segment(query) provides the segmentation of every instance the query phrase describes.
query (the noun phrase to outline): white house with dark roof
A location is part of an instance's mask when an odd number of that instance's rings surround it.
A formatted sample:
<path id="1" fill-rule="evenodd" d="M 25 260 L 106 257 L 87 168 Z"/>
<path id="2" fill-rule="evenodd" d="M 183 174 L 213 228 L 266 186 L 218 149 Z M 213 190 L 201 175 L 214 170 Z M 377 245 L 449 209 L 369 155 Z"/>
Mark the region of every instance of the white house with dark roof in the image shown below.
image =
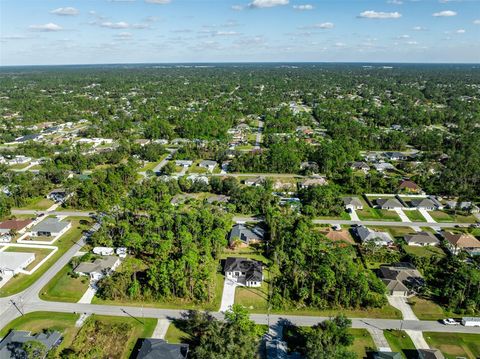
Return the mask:
<path id="1" fill-rule="evenodd" d="M 420 232 L 413 234 L 404 236 L 404 239 L 406 243 L 410 246 L 438 246 L 440 242 L 438 238 L 434 237 L 436 236 L 429 232 Z"/>
<path id="2" fill-rule="evenodd" d="M 410 202 L 412 207 L 418 209 L 423 209 L 428 211 L 432 211 L 438 209 L 437 205 L 436 205 L 432 199 L 428 198 L 421 198 L 419 199 L 412 199 Z"/>
<path id="3" fill-rule="evenodd" d="M 226 278 L 233 280 L 248 287 L 260 287 L 263 280 L 263 272 L 262 263 L 258 261 L 244 258 L 234 257 L 229 257 L 225 259 L 224 271 Z"/>
<path id="4" fill-rule="evenodd" d="M 119 266 L 121 262 L 119 257 L 113 256 L 105 256 L 95 259 L 95 262 L 82 262 L 74 268 L 74 272 L 81 275 L 89 276 L 91 280 L 96 281 L 106 276 L 110 275 Z"/>
<path id="5" fill-rule="evenodd" d="M 208 160 L 204 160 L 199 163 L 199 167 L 204 168 L 211 172 L 216 168 L 218 164 L 216 161 Z"/>
<path id="6" fill-rule="evenodd" d="M 357 197 L 346 197 L 342 199 L 346 210 L 362 210 L 363 208 L 363 204 L 359 198 Z"/>
<path id="7" fill-rule="evenodd" d="M 397 209 L 401 209 L 405 207 L 395 198 L 381 198 L 376 200 L 375 201 L 376 207 L 382 209 L 392 210 Z"/>
<path id="8" fill-rule="evenodd" d="M 376 231 L 368 228 L 364 226 L 358 226 L 354 227 L 354 231 L 357 236 L 363 244 L 369 242 L 373 242 L 378 245 L 383 246 L 387 246 L 393 244 L 393 239 L 389 233 L 385 232 Z"/>
<path id="9" fill-rule="evenodd" d="M 62 235 L 66 232 L 71 228 L 71 222 L 67 221 L 62 221 L 56 218 L 47 217 L 32 228 L 30 234 L 35 237 L 39 236 L 50 237 L 58 237 Z"/>

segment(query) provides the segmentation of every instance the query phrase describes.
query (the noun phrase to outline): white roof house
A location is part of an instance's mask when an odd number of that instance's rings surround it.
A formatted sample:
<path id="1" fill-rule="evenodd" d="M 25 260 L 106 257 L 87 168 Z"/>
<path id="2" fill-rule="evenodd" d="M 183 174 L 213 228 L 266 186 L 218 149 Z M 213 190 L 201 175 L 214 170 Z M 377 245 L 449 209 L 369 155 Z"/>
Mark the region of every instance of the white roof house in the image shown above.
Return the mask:
<path id="1" fill-rule="evenodd" d="M 386 246 L 391 244 L 394 242 L 393 239 L 389 233 L 372 230 L 364 226 L 359 226 L 355 228 L 355 231 L 362 243 L 370 242 L 374 242 L 378 245 L 382 245 Z"/>
<path id="2" fill-rule="evenodd" d="M 12 276 L 18 273 L 25 268 L 31 263 L 35 260 L 35 253 L 13 252 L 0 252 L 0 275 L 10 275 Z"/>
<path id="3" fill-rule="evenodd" d="M 113 255 L 114 253 L 114 249 L 110 247 L 94 247 L 92 251 L 93 251 L 93 253 L 98 255 L 105 256 Z"/>

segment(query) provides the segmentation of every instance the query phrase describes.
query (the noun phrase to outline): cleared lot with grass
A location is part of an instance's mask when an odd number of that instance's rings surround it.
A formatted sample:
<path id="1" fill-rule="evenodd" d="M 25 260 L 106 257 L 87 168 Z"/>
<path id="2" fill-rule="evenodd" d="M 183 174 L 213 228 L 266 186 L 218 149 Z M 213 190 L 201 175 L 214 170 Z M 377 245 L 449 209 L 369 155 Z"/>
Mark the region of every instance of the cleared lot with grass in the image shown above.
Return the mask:
<path id="1" fill-rule="evenodd" d="M 89 286 L 89 279 L 85 276 L 79 276 L 75 278 L 72 274 L 72 268 L 70 264 L 67 264 L 61 271 L 57 273 L 53 279 L 40 291 L 40 298 L 51 301 L 78 302 Z"/>
<path id="2" fill-rule="evenodd" d="M 450 333 L 428 332 L 424 332 L 424 337 L 430 347 L 438 349 L 444 354 L 447 359 L 454 359 L 458 357 L 465 357 L 471 359 L 480 358 L 480 334 Z"/>
<path id="3" fill-rule="evenodd" d="M 362 210 L 356 210 L 357 214 L 361 220 L 384 221 L 401 221 L 400 217 L 393 211 L 367 207 Z"/>
<path id="4" fill-rule="evenodd" d="M 393 352 L 397 352 L 401 353 L 403 357 L 408 359 L 412 358 L 416 358 L 416 352 L 415 347 L 412 341 L 408 335 L 404 331 L 396 330 L 385 330 L 384 334 Z"/>
<path id="5" fill-rule="evenodd" d="M 441 248 L 432 246 L 421 247 L 419 246 L 413 246 L 403 245 L 402 247 L 405 252 L 419 257 L 430 257 L 434 255 L 441 257 L 444 257 L 445 255 L 444 251 Z"/>
<path id="6" fill-rule="evenodd" d="M 51 207 L 55 202 L 52 201 L 48 199 L 42 197 L 38 197 L 33 199 L 28 203 L 24 206 L 14 209 L 33 210 L 45 210 Z"/>

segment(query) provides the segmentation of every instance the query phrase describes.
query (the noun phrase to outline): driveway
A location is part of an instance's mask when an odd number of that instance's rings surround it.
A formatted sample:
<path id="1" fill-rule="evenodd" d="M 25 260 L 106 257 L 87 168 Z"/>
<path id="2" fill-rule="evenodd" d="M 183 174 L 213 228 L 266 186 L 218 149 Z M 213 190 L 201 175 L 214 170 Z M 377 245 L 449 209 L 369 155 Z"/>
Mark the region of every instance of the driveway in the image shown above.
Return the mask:
<path id="1" fill-rule="evenodd" d="M 396 308 L 401 311 L 403 318 L 403 320 L 417 320 L 418 322 L 418 319 L 411 308 L 411 307 L 407 302 L 407 298 L 405 297 L 399 296 L 395 296 L 387 295 L 387 298 L 390 305 Z"/>
<path id="2" fill-rule="evenodd" d="M 236 287 L 241 285 L 236 282 L 230 279 L 225 278 L 220 309 L 220 312 L 223 312 L 229 309 L 234 303 L 235 291 Z"/>
<path id="3" fill-rule="evenodd" d="M 389 344 L 387 340 L 384 335 L 383 330 L 372 327 L 367 328 L 367 329 L 371 336 L 376 346 L 378 351 L 385 352 L 391 352 L 391 349 Z"/>
<path id="4" fill-rule="evenodd" d="M 395 208 L 394 210 L 398 215 L 400 218 L 402 222 L 411 223 L 411 221 L 402 209 L 399 208 Z M 417 232 L 419 232 L 421 231 L 419 227 L 415 226 L 410 227 Z"/>
<path id="5" fill-rule="evenodd" d="M 427 343 L 424 338 L 423 333 L 424 332 L 413 330 L 405 330 L 405 331 L 409 336 L 412 340 L 413 344 L 414 344 L 416 349 L 430 349 L 429 345 Z"/>
<path id="6" fill-rule="evenodd" d="M 427 210 L 423 209 L 419 209 L 419 212 L 423 215 L 427 222 L 433 223 L 437 223 L 436 222 L 430 215 Z M 440 231 L 441 229 L 442 228 L 435 226 L 430 227 L 436 230 L 436 231 Z"/>
<path id="7" fill-rule="evenodd" d="M 160 319 L 157 321 L 157 325 L 151 337 L 157 339 L 164 339 L 167 332 L 170 324 L 172 322 L 168 319 Z"/>
<path id="8" fill-rule="evenodd" d="M 78 302 L 79 303 L 91 303 L 92 300 L 96 293 L 98 288 L 97 287 L 94 283 L 90 283 L 90 284 L 86 291 Z"/>
<path id="9" fill-rule="evenodd" d="M 360 220 L 357 214 L 355 209 L 352 208 L 349 214 L 350 214 L 350 217 L 352 221 L 360 221 Z"/>

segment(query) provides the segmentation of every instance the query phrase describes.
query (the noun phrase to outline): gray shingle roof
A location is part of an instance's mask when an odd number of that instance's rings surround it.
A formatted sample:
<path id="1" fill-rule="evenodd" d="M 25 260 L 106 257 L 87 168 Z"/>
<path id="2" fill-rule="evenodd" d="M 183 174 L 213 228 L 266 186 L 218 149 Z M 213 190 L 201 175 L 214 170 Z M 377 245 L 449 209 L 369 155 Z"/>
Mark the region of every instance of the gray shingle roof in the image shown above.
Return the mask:
<path id="1" fill-rule="evenodd" d="M 46 218 L 32 228 L 32 232 L 47 232 L 56 233 L 60 232 L 69 226 L 70 222 L 66 221 L 60 221 L 56 218 Z"/>
<path id="2" fill-rule="evenodd" d="M 183 359 L 187 358 L 189 348 L 188 344 L 171 344 L 161 339 L 148 338 L 143 340 L 141 347 L 136 357 L 138 359 Z"/>
<path id="3" fill-rule="evenodd" d="M 36 341 L 42 343 L 48 351 L 54 346 L 58 344 L 62 336 L 58 331 L 56 331 L 45 333 L 44 332 L 33 335 L 28 331 L 20 331 L 12 330 L 0 343 L 0 359 L 10 359 L 25 358 L 26 356 L 24 351 L 22 348 L 23 344 L 29 341 Z"/>

